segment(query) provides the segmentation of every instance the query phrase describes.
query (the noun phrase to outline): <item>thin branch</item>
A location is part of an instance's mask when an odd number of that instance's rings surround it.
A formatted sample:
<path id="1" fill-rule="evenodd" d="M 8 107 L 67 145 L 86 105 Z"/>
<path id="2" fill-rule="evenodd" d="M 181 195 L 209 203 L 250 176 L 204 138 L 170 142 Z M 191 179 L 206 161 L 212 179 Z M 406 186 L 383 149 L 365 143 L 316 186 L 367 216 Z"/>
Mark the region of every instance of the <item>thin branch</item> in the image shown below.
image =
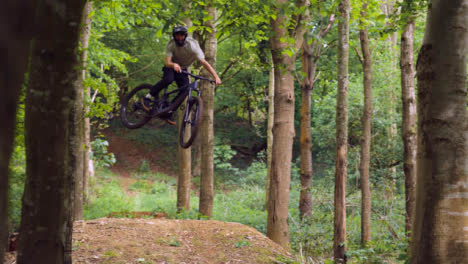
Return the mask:
<path id="1" fill-rule="evenodd" d="M 228 72 L 228 70 L 238 62 L 239 62 L 239 59 L 238 59 L 231 61 L 225 68 L 221 74 L 220 73 L 220 78 L 223 79 L 224 79 L 224 75 Z"/>
<path id="2" fill-rule="evenodd" d="M 362 66 L 364 63 L 364 61 L 362 56 L 358 48 L 356 47 L 354 47 L 354 49 L 359 60 Z"/>
<path id="3" fill-rule="evenodd" d="M 143 71 L 147 69 L 157 61 L 157 58 L 155 59 L 145 66 L 133 72 L 128 74 L 128 76 L 126 76 L 116 79 L 118 80 L 122 80 L 127 79 L 131 76 L 135 74 Z"/>
<path id="4" fill-rule="evenodd" d="M 328 24 L 326 28 L 321 30 L 319 34 L 320 38 L 322 38 L 328 33 L 332 26 L 335 20 L 335 15 L 333 14 L 329 17 L 329 21 Z"/>
<path id="5" fill-rule="evenodd" d="M 318 80 L 321 73 L 320 70 L 318 73 L 314 78 L 312 82 L 312 87 L 314 87 L 315 82 Z"/>

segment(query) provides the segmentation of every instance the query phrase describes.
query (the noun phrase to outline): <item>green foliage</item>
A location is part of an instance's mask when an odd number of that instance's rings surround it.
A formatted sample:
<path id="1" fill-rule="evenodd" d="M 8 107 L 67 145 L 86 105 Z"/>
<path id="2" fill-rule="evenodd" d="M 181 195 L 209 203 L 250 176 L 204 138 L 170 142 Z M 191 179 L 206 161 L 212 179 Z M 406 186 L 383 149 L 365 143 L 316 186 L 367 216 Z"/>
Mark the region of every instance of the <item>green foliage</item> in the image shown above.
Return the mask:
<path id="1" fill-rule="evenodd" d="M 92 151 L 91 153 L 91 157 L 93 160 L 96 167 L 100 168 L 105 167 L 109 167 L 115 163 L 116 161 L 115 157 L 113 153 L 108 153 L 108 152 L 107 148 L 109 144 L 108 141 L 107 141 L 103 139 L 99 138 L 91 142 L 91 147 Z"/>
<path id="2" fill-rule="evenodd" d="M 142 174 L 146 174 L 146 173 L 150 172 L 150 167 L 149 163 L 145 160 L 143 159 L 141 164 L 138 170 L 138 172 Z"/>
<path id="3" fill-rule="evenodd" d="M 389 200 L 373 199 L 373 212 L 371 216 L 371 241 L 365 249 L 361 248 L 360 217 L 360 192 L 352 192 L 347 195 L 347 249 L 348 263 L 402 263 L 406 257 L 407 243 L 404 233 L 404 198 L 396 196 Z M 302 252 L 302 257 L 316 261 L 324 261 L 333 255 L 333 215 L 334 211 L 333 202 L 333 180 L 316 180 L 311 191 L 313 208 L 311 217 L 303 220 L 299 220 L 298 202 L 300 186 L 293 186 L 291 191 L 290 212 L 291 247 L 297 252 Z M 374 189 L 372 197 L 380 197 L 384 195 L 385 190 Z"/>
<path id="4" fill-rule="evenodd" d="M 239 240 L 241 241 L 237 241 L 235 244 L 236 249 L 237 248 L 250 247 L 251 245 L 251 243 L 247 240 Z"/>
<path id="5" fill-rule="evenodd" d="M 215 145 L 214 148 L 214 156 L 213 161 L 214 159 L 214 165 L 217 170 L 223 172 L 221 173 L 233 176 L 237 175 L 239 172 L 238 168 L 233 167 L 231 163 L 230 164 L 231 159 L 235 156 L 236 152 L 236 151 L 232 150 L 230 146 L 226 145 Z"/>
<path id="6" fill-rule="evenodd" d="M 267 215 L 265 209 L 265 190 L 255 186 L 249 187 L 246 186 L 245 188 L 232 191 L 226 194 L 220 193 L 216 193 L 213 210 L 213 219 L 216 220 L 231 222 L 236 222 L 251 226 L 255 228 L 261 232 L 266 233 L 266 223 Z"/>
<path id="7" fill-rule="evenodd" d="M 126 212 L 131 211 L 135 206 L 135 202 L 133 198 L 127 196 L 122 190 L 118 182 L 112 179 L 114 176 L 108 171 L 102 170 L 98 170 L 96 174 L 102 176 L 94 177 L 95 181 L 91 185 L 90 203 L 84 206 L 84 210 L 83 214 L 85 219 L 94 219 L 107 216 L 113 212 Z M 104 177 L 101 175 L 104 174 Z"/>
<path id="8" fill-rule="evenodd" d="M 8 198 L 8 219 L 10 231 L 17 231 L 19 228 L 21 218 L 22 198 L 23 195 L 26 177 L 26 163 L 25 140 L 24 130 L 25 114 L 25 105 L 26 85 L 28 82 L 28 75 L 26 72 L 24 82 L 22 86 L 22 91 L 20 94 L 16 115 L 16 124 L 15 137 L 9 167 Z"/>
<path id="9" fill-rule="evenodd" d="M 17 144 L 12 154 L 9 171 L 9 176 L 8 203 L 8 218 L 10 225 L 11 231 L 15 231 L 18 230 L 21 218 L 22 197 L 24 190 L 26 175 L 26 168 L 25 164 L 26 160 L 25 153 L 25 147 Z"/>
<path id="10" fill-rule="evenodd" d="M 139 180 L 129 186 L 128 189 L 128 190 L 133 191 L 138 191 L 143 192 L 149 190 L 151 187 L 150 183 L 147 182 L 149 181 L 143 180 Z"/>

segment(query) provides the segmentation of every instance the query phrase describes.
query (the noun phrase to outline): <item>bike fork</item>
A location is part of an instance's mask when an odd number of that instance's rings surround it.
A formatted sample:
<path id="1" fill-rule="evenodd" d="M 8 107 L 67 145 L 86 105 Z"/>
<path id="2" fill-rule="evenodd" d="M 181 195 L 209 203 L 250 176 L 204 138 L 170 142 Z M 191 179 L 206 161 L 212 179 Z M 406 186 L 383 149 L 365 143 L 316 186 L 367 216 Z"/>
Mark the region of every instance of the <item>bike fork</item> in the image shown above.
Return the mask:
<path id="1" fill-rule="evenodd" d="M 197 82 L 195 79 L 193 86 L 189 87 L 189 93 L 188 93 L 186 106 L 184 118 L 183 122 L 189 122 L 189 114 L 190 106 L 189 104 L 190 100 L 192 97 L 191 95 L 193 90 L 197 91 L 198 95 L 196 96 L 201 96 L 201 91 L 197 89 Z M 191 121 L 190 122 L 191 124 Z"/>

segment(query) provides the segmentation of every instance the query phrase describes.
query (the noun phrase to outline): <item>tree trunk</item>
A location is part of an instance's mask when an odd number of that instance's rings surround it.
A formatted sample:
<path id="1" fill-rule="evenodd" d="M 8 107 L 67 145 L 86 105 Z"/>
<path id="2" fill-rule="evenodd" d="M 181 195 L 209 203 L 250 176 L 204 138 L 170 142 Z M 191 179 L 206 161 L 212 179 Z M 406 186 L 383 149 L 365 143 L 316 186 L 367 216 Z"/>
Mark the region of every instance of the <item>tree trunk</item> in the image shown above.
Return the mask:
<path id="1" fill-rule="evenodd" d="M 309 45 L 307 40 L 304 40 L 302 47 L 302 70 L 305 76 L 302 83 L 301 121 L 301 173 L 301 191 L 299 205 L 300 214 L 301 218 L 307 217 L 312 215 L 312 200 L 310 192 L 310 188 L 312 183 L 313 172 L 312 153 L 312 143 L 311 128 L 310 124 L 311 120 L 311 104 L 313 87 L 316 80 L 316 72 L 318 60 L 321 55 L 321 49 L 322 45 L 318 42 L 323 39 L 330 29 L 336 17 L 332 14 L 329 19 L 328 25 L 322 28 L 315 38 L 317 38 Z M 304 17 L 306 23 L 311 20 L 308 12 Z"/>
<path id="2" fill-rule="evenodd" d="M 53 2 L 57 5 L 39 2 L 35 18 L 49 18 L 38 20 L 36 24 L 37 37 L 34 41 L 29 79 L 25 115 L 26 160 L 27 164 L 25 189 L 24 193 L 17 262 L 21 264 L 26 263 L 71 263 L 71 257 L 74 175 L 77 166 L 76 133 L 74 121 L 76 112 L 74 108 L 77 95 L 73 84 L 81 73 L 76 70 L 79 66 L 77 54 L 81 18 L 85 0 Z M 61 8 L 55 8 L 59 3 Z"/>
<path id="3" fill-rule="evenodd" d="M 191 147 L 192 151 L 192 178 L 199 177 L 200 177 L 201 173 L 201 140 L 199 136 L 197 136 L 194 141 Z"/>
<path id="4" fill-rule="evenodd" d="M 89 162 L 86 158 L 90 159 L 87 150 L 82 146 L 86 146 L 86 142 L 84 113 L 87 110 L 84 103 L 84 88 L 83 83 L 85 78 L 86 72 L 85 68 L 87 59 L 87 52 L 90 34 L 91 20 L 92 2 L 87 2 L 83 10 L 81 26 L 80 38 L 79 40 L 81 48 L 81 65 L 82 69 L 75 84 L 74 83 L 77 95 L 75 105 L 75 118 L 74 122 L 77 135 L 76 137 L 75 146 L 72 151 L 77 151 L 77 163 L 75 180 L 74 201 L 74 209 L 73 216 L 74 220 L 82 220 L 83 218 L 84 185 L 87 185 L 88 179 Z"/>
<path id="5" fill-rule="evenodd" d="M 274 73 L 274 66 L 272 62 L 270 73 L 269 75 L 268 98 L 268 110 L 267 133 L 267 173 L 266 182 L 265 203 L 267 207 L 269 203 L 269 193 L 271 174 L 272 149 L 273 143 L 273 134 L 272 129 L 273 131 L 274 115 L 274 78 L 275 80 Z"/>
<path id="6" fill-rule="evenodd" d="M 84 108 L 83 139 L 83 147 L 84 145 L 83 154 L 83 191 L 82 189 L 83 197 L 83 202 L 88 204 L 89 189 L 88 191 L 89 180 L 91 173 L 89 172 L 94 171 L 94 168 L 91 168 L 92 164 L 90 157 L 91 146 L 90 137 L 90 118 L 85 116 L 89 113 L 89 107 L 85 104 Z M 91 14 L 93 9 L 92 2 L 86 2 L 85 7 L 83 11 L 83 29 L 81 37 L 82 56 L 83 66 L 86 67 L 87 61 L 87 55 L 89 43 L 89 39 L 91 31 L 91 25 L 92 19 Z M 84 86 L 83 89 L 86 93 L 86 97 L 90 99 L 90 88 Z M 86 73 L 86 69 L 83 69 L 82 74 L 83 81 L 85 79 Z"/>
<path id="7" fill-rule="evenodd" d="M 316 68 L 316 62 L 312 60 L 312 54 L 308 53 L 303 44 L 302 61 L 302 70 L 307 77 L 303 80 L 301 87 L 302 93 L 301 110 L 300 133 L 300 149 L 301 161 L 300 165 L 301 177 L 301 189 L 299 203 L 299 210 L 301 219 L 312 216 L 312 200 L 310 192 L 310 188 L 312 183 L 313 170 L 312 163 L 312 148 L 311 125 L 311 104 L 313 84 Z"/>
<path id="8" fill-rule="evenodd" d="M 214 121 L 214 87 L 208 82 L 201 82 L 202 96 L 204 106 L 202 116 L 203 114 L 201 137 L 201 176 L 200 199 L 199 210 L 201 214 L 208 217 L 212 216 L 213 203 L 214 199 L 214 165 L 213 160 L 214 138 L 214 131 L 213 127 Z M 215 69 L 216 61 L 217 44 L 216 33 L 216 27 L 215 23 L 216 19 L 216 9 L 210 5 L 207 10 L 209 16 L 213 17 L 211 21 L 206 21 L 206 26 L 211 28 L 211 32 L 207 32 L 205 43 L 205 53 L 206 59 Z"/>
<path id="9" fill-rule="evenodd" d="M 417 145 L 416 132 L 417 128 L 416 119 L 416 110 L 415 89 L 414 78 L 413 53 L 414 20 L 410 19 L 406 24 L 403 32 L 401 36 L 401 59 L 400 63 L 401 73 L 402 107 L 402 136 L 404 147 L 404 164 L 406 209 L 405 228 L 408 237 L 412 228 L 412 224 L 415 207 L 416 166 L 416 153 Z M 410 0 L 405 0 L 409 4 Z"/>
<path id="10" fill-rule="evenodd" d="M 342 0 L 339 5 L 340 17 L 338 25 L 338 88 L 336 112 L 336 160 L 335 183 L 335 192 L 334 203 L 335 207 L 334 220 L 334 253 L 335 263 L 346 263 L 345 254 L 346 232 L 346 190 L 347 168 L 348 109 L 348 70 L 349 48 L 349 20 L 350 4 L 349 0 Z"/>
<path id="11" fill-rule="evenodd" d="M 178 174 L 177 195 L 177 203 L 176 205 L 179 212 L 184 210 L 189 211 L 190 209 L 190 198 L 191 176 L 191 147 L 187 148 L 188 149 L 182 148 L 178 143 L 179 172 Z M 181 125 L 183 121 L 184 111 L 178 111 L 178 129 L 180 130 Z M 184 18 L 184 22 L 187 27 L 191 27 L 191 19 L 188 17 Z M 185 3 L 185 11 L 190 11 L 191 6 L 191 2 L 189 1 Z M 184 102 L 182 109 L 185 109 L 186 105 L 186 102 Z M 188 140 L 189 134 L 190 133 L 186 133 L 185 135 Z M 190 128 L 190 126 L 187 126 L 187 132 Z"/>
<path id="12" fill-rule="evenodd" d="M 269 195 L 267 231 L 267 236 L 277 243 L 283 246 L 287 246 L 289 242 L 288 211 L 289 199 L 290 177 L 293 138 L 295 134 L 294 129 L 294 91 L 293 86 L 294 78 L 291 73 L 291 71 L 284 72 L 279 65 L 288 65 L 290 71 L 295 61 L 286 55 L 282 55 L 277 49 L 273 48 L 273 59 L 275 66 L 275 100 L 274 98 L 275 111 L 273 131 L 273 139 L 272 156 Z"/>
<path id="13" fill-rule="evenodd" d="M 0 36 L 8 36 L 8 39 L 0 43 L 0 56 L 3 62 L 0 74 L 0 88 L 2 92 L 2 96 L 0 96 L 0 122 L 2 126 L 0 137 L 0 261 L 4 260 L 4 247 L 6 243 L 8 235 L 7 219 L 8 211 L 7 207 L 8 203 L 9 169 L 10 160 L 15 136 L 17 103 L 27 68 L 30 48 L 30 43 L 32 36 L 33 15 L 35 8 L 29 1 L 21 0 L 3 2 L 3 7 L 0 12 Z"/>
<path id="14" fill-rule="evenodd" d="M 411 264 L 422 263 L 428 264 L 437 263 L 466 263 L 468 256 L 468 170 L 468 122 L 466 106 L 467 88 L 468 22 L 468 0 L 441 1 L 433 0 L 429 7 L 423 44 L 418 57 L 417 67 L 418 89 L 418 144 L 416 209 L 411 241 L 410 260 Z"/>
<path id="15" fill-rule="evenodd" d="M 390 124 L 388 128 L 388 149 L 393 149 L 394 144 L 397 133 L 397 124 L 394 117 L 396 109 L 396 96 L 395 92 L 396 88 L 392 82 L 388 82 L 387 86 L 389 105 L 389 118 Z M 390 52 L 391 67 L 388 73 L 392 76 L 397 73 L 397 60 L 396 62 L 397 55 L 396 51 L 397 43 L 397 32 L 392 32 L 388 37 L 387 41 L 388 49 L 389 54 Z M 388 200 L 392 199 L 395 187 L 396 171 L 396 167 L 392 165 L 389 169 L 387 191 L 386 195 Z M 387 18 L 386 26 L 391 27 L 391 17 L 394 12 L 394 8 L 395 0 L 387 0 L 383 3 L 384 7 L 384 12 Z M 394 163 L 396 161 L 392 159 L 390 163 Z M 397 155 L 392 152 L 392 157 Z"/>
<path id="16" fill-rule="evenodd" d="M 284 50 L 292 47 L 290 45 L 281 41 L 282 38 L 289 37 L 295 37 L 296 50 L 301 47 L 303 39 L 303 29 L 299 27 L 294 30 L 287 31 L 284 26 L 289 24 L 290 20 L 294 20 L 300 25 L 302 17 L 288 17 L 283 14 L 277 9 L 276 11 L 277 15 L 276 19 L 270 21 L 274 34 L 270 41 L 274 66 L 275 85 L 273 139 L 271 169 L 269 194 L 267 210 L 268 211 L 267 232 L 267 236 L 274 241 L 284 247 L 288 247 L 289 241 L 288 212 L 289 200 L 290 178 L 293 139 L 295 135 L 294 126 L 294 111 L 295 107 L 294 88 L 294 67 L 295 55 L 289 56 Z M 304 6 L 308 9 L 309 1 L 301 1 L 298 5 L 298 7 Z M 278 0 L 275 2 L 279 5 L 285 4 L 287 0 Z"/>
<path id="17" fill-rule="evenodd" d="M 361 158 L 359 170 L 360 171 L 361 189 L 362 196 L 361 200 L 362 204 L 361 223 L 361 243 L 364 248 L 371 238 L 370 226 L 371 214 L 371 192 L 369 180 L 370 155 L 371 137 L 372 105 L 372 57 L 369 45 L 369 39 L 367 30 L 361 21 L 361 27 L 363 27 L 360 31 L 360 39 L 362 52 L 363 56 L 362 61 L 364 80 L 363 84 L 364 88 L 364 107 L 362 117 L 362 127 L 361 150 Z M 367 10 L 368 2 L 364 2 L 362 8 L 361 15 L 361 19 L 364 19 L 367 15 Z"/>
<path id="18" fill-rule="evenodd" d="M 186 149 L 179 146 L 178 147 L 179 168 L 177 188 L 177 209 L 179 212 L 184 210 L 189 212 L 190 208 L 190 198 L 191 176 L 191 147 Z M 183 120 L 185 111 L 178 111 L 178 124 L 179 130 Z M 186 132 L 185 136 L 188 140 L 190 134 Z M 182 105 L 186 106 L 186 102 Z M 190 125 L 186 129 L 190 129 Z"/>

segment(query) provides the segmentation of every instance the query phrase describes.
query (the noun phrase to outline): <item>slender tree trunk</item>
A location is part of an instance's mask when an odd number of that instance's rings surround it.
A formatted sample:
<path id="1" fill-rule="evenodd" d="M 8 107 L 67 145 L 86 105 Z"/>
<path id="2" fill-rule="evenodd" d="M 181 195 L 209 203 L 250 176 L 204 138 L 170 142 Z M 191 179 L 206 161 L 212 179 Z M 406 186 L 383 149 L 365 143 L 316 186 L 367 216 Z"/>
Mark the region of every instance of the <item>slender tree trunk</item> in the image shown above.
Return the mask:
<path id="1" fill-rule="evenodd" d="M 2 96 L 0 96 L 0 122 L 2 126 L 0 137 L 0 261 L 4 260 L 4 247 L 6 244 L 8 233 L 7 220 L 8 210 L 8 193 L 9 167 L 15 134 L 17 104 L 28 62 L 30 46 L 30 42 L 32 37 L 33 14 L 35 9 L 35 3 L 23 0 L 17 0 L 4 2 L 0 11 L 0 35 L 9 37 L 0 43 L 0 56 L 3 62 L 0 73 L 0 88 L 2 92 Z"/>
<path id="2" fill-rule="evenodd" d="M 79 40 L 81 48 L 81 63 L 82 69 L 75 84 L 76 93 L 77 95 L 75 105 L 74 123 L 74 128 L 77 135 L 76 137 L 75 146 L 72 150 L 77 152 L 77 163 L 75 180 L 74 201 L 74 209 L 73 216 L 74 220 L 83 220 L 83 208 L 85 181 L 87 186 L 88 178 L 89 162 L 84 158 L 89 158 L 87 151 L 83 146 L 86 146 L 85 124 L 84 115 L 86 108 L 84 101 L 84 89 L 83 84 L 86 74 L 87 52 L 90 34 L 91 20 L 92 2 L 87 2 L 83 10 L 81 26 L 80 38 Z"/>
<path id="3" fill-rule="evenodd" d="M 300 127 L 300 140 L 301 170 L 301 189 L 299 203 L 299 210 L 301 219 L 312 216 L 312 200 L 310 192 L 310 188 L 312 184 L 313 169 L 312 164 L 312 147 L 311 124 L 311 104 L 313 85 L 313 81 L 315 77 L 316 66 L 316 62 L 312 60 L 312 54 L 308 53 L 304 47 L 305 43 L 303 44 L 302 61 L 303 71 L 307 77 L 303 79 L 302 86 L 301 116 Z"/>
<path id="4" fill-rule="evenodd" d="M 339 6 L 340 16 L 338 26 L 338 88 L 336 118 L 336 161 L 335 184 L 335 193 L 334 202 L 335 206 L 334 223 L 334 253 L 335 263 L 346 263 L 345 254 L 346 232 L 346 186 L 347 172 L 348 118 L 348 69 L 349 47 L 349 22 L 350 4 L 349 0 L 342 0 Z"/>
<path id="5" fill-rule="evenodd" d="M 209 82 L 201 82 L 201 88 L 203 92 L 202 97 L 204 105 L 201 136 L 202 140 L 201 145 L 201 180 L 200 199 L 199 210 L 202 215 L 210 217 L 212 216 L 213 203 L 214 199 L 214 165 L 213 160 L 214 138 L 214 130 L 213 126 L 214 122 L 214 88 Z M 213 17 L 213 19 L 206 22 L 206 26 L 212 29 L 212 31 L 207 33 L 205 44 L 205 53 L 206 59 L 215 69 L 216 61 L 217 44 L 216 33 L 216 27 L 215 23 L 216 19 L 216 10 L 213 6 L 209 6 L 207 10 L 209 16 Z"/>
<path id="6" fill-rule="evenodd" d="M 362 210 L 361 217 L 361 243 L 364 248 L 371 238 L 370 226 L 371 214 L 371 192 L 369 180 L 370 155 L 371 137 L 372 105 L 372 59 L 369 42 L 368 32 L 364 25 L 361 22 L 360 39 L 362 52 L 363 56 L 362 60 L 364 79 L 364 107 L 362 117 L 362 127 L 361 150 L 361 158 L 359 170 L 360 171 L 361 189 L 362 196 L 361 200 L 362 204 L 361 206 Z M 361 16 L 364 19 L 367 15 L 367 10 L 368 2 L 364 2 L 362 7 Z"/>
<path id="7" fill-rule="evenodd" d="M 301 112 L 300 129 L 300 154 L 301 156 L 300 161 L 301 189 L 299 201 L 299 206 L 300 218 L 303 219 L 312 216 L 312 198 L 310 193 L 310 189 L 312 185 L 313 168 L 312 163 L 312 147 L 311 124 L 311 105 L 312 93 L 316 69 L 316 60 L 313 60 L 313 53 L 308 49 L 308 44 L 306 40 L 302 44 L 302 71 L 305 76 L 301 84 L 301 107 L 300 114 Z M 307 9 L 303 18 L 305 23 L 310 23 L 310 15 Z"/>
<path id="8" fill-rule="evenodd" d="M 201 141 L 200 137 L 197 136 L 193 143 L 191 147 L 193 151 L 192 152 L 192 176 L 193 178 L 198 177 L 201 175 Z"/>
<path id="9" fill-rule="evenodd" d="M 401 71 L 402 109 L 402 135 L 404 147 L 404 163 L 406 207 L 405 228 L 407 236 L 412 229 L 412 224 L 415 207 L 416 166 L 416 154 L 417 144 L 416 133 L 417 129 L 416 118 L 416 109 L 415 90 L 414 75 L 413 48 L 414 20 L 412 19 L 406 23 L 404 30 L 401 36 L 401 58 L 400 65 Z M 410 0 L 405 0 L 409 4 Z"/>
<path id="10" fill-rule="evenodd" d="M 268 110 L 267 139 L 267 166 L 266 189 L 266 207 L 269 203 L 269 192 L 271 176 L 271 165 L 272 157 L 273 135 L 274 113 L 274 79 L 275 81 L 274 72 L 274 66 L 272 61 L 271 69 L 269 75 L 268 98 L 269 106 Z"/>
<path id="11" fill-rule="evenodd" d="M 195 139 L 191 147 L 193 151 L 192 154 L 192 178 L 201 177 L 201 148 L 202 140 L 200 135 L 195 138 Z M 193 31 L 193 38 L 197 40 L 204 51 L 205 48 L 202 44 L 202 37 L 199 32 L 195 31 L 194 33 Z M 201 63 L 195 62 L 195 64 L 197 68 L 201 67 Z M 200 85 L 202 84 L 201 82 Z"/>
<path id="12" fill-rule="evenodd" d="M 191 147 L 185 149 L 179 146 L 178 145 L 179 167 L 178 179 L 177 188 L 177 210 L 180 211 L 186 210 L 186 211 L 190 210 L 190 198 L 191 176 Z M 183 121 L 184 111 L 178 111 L 178 118 L 179 130 Z M 190 134 L 186 133 L 185 135 L 188 139 L 189 135 Z M 190 125 L 189 127 L 185 129 L 190 129 Z M 186 106 L 186 103 L 183 104 Z"/>
<path id="13" fill-rule="evenodd" d="M 191 176 L 191 147 L 187 148 L 188 149 L 182 148 L 178 143 L 179 165 L 179 169 L 177 191 L 177 210 L 180 211 L 184 210 L 189 211 L 190 209 L 190 198 Z M 179 131 L 183 121 L 184 111 L 178 111 L 178 124 Z M 184 20 L 185 26 L 190 27 L 191 25 L 191 21 L 189 17 L 186 17 Z M 191 7 L 190 1 L 185 3 L 185 7 L 186 11 L 189 11 Z M 188 140 L 189 134 L 190 133 L 186 133 L 185 135 Z M 186 102 L 182 105 L 184 105 L 183 110 L 186 106 Z M 187 131 L 191 128 L 188 126 Z"/>
<path id="14" fill-rule="evenodd" d="M 389 105 L 389 114 L 390 124 L 388 128 L 388 149 L 393 149 L 394 144 L 397 133 L 397 125 L 395 119 L 396 104 L 396 100 L 395 85 L 390 81 L 387 86 Z M 397 43 L 397 32 L 392 32 L 388 37 L 387 41 L 388 49 L 390 56 L 391 63 L 390 67 L 389 74 L 393 76 L 397 71 L 397 60 L 396 62 L 397 55 L 396 51 Z M 389 170 L 387 192 L 387 199 L 391 201 L 395 187 L 396 171 L 396 166 L 389 167 Z M 384 12 L 386 16 L 388 21 L 390 21 L 391 17 L 394 12 L 394 8 L 395 0 L 387 0 L 383 3 L 384 7 Z M 385 22 L 387 27 L 391 27 L 391 22 Z M 397 154 L 392 152 L 392 156 L 395 156 Z M 392 158 L 391 162 L 392 164 L 395 162 Z"/>
<path id="15" fill-rule="evenodd" d="M 416 209 L 411 241 L 410 260 L 411 264 L 422 263 L 426 264 L 439 263 L 466 263 L 468 258 L 468 120 L 466 107 L 467 91 L 468 20 L 468 0 L 441 1 L 433 0 L 429 7 L 423 44 L 418 57 L 417 67 L 418 89 L 418 144 Z"/>
<path id="16" fill-rule="evenodd" d="M 336 17 L 332 14 L 329 19 L 328 25 L 322 28 L 317 35 L 315 40 L 309 45 L 307 40 L 304 40 L 302 47 L 302 70 L 305 76 L 302 83 L 301 121 L 301 189 L 299 205 L 300 214 L 301 218 L 307 217 L 312 215 L 312 200 L 310 192 L 310 188 L 312 183 L 313 172 L 312 153 L 311 118 L 311 109 L 312 93 L 315 81 L 316 81 L 316 72 L 318 60 L 321 55 L 321 44 L 318 42 L 323 39 L 330 29 Z M 311 20 L 308 12 L 304 16 L 305 23 Z"/>
<path id="17" fill-rule="evenodd" d="M 83 186 L 83 202 L 86 203 L 88 202 L 89 191 L 88 188 L 90 175 L 90 171 L 94 171 L 94 168 L 91 168 L 92 164 L 90 161 L 90 153 L 91 149 L 90 136 L 90 118 L 85 116 L 89 113 L 89 107 L 85 104 L 84 108 L 83 131 L 83 147 L 84 145 L 83 154 L 83 180 L 82 178 Z M 86 2 L 85 7 L 83 11 L 83 31 L 81 37 L 82 56 L 83 66 L 86 67 L 87 61 L 87 55 L 89 43 L 89 39 L 91 31 L 91 25 L 92 19 L 91 14 L 93 9 L 92 2 Z M 83 89 L 86 93 L 86 98 L 90 98 L 90 89 L 87 87 L 83 87 Z M 86 69 L 83 69 L 82 74 L 82 79 L 84 80 L 86 76 Z"/>
<path id="18" fill-rule="evenodd" d="M 294 93 L 294 78 L 292 74 L 294 71 L 295 54 L 290 57 L 284 50 L 292 47 L 280 40 L 285 37 L 295 37 L 296 49 L 300 48 L 302 44 L 304 31 L 301 26 L 289 32 L 285 27 L 289 24 L 290 19 L 294 19 L 300 26 L 302 17 L 287 17 L 278 10 L 276 10 L 277 16 L 271 23 L 274 34 L 270 41 L 274 66 L 275 85 L 273 139 L 271 169 L 269 194 L 267 210 L 268 211 L 267 232 L 267 236 L 274 241 L 284 247 L 288 247 L 289 241 L 288 212 L 289 202 L 290 174 L 292 154 L 292 145 L 295 134 L 294 127 L 294 114 L 295 108 L 294 104 L 295 100 Z M 301 1 L 297 3 L 298 7 L 304 6 L 308 9 L 309 1 Z M 285 4 L 287 0 L 278 0 L 275 2 L 279 5 Z"/>
<path id="19" fill-rule="evenodd" d="M 26 173 L 27 178 L 24 193 L 17 262 L 21 264 L 30 263 L 71 263 L 71 245 L 73 204 L 74 174 L 77 166 L 77 152 L 73 152 L 77 136 L 74 127 L 75 113 L 74 108 L 77 95 L 73 84 L 81 73 L 76 70 L 79 66 L 77 54 L 81 18 L 85 0 L 76 1 L 59 1 L 54 4 L 39 2 L 35 18 L 41 18 L 36 25 L 37 37 L 34 42 L 27 95 L 25 123 L 26 157 L 27 164 Z M 57 4 L 62 8 L 56 9 Z"/>

